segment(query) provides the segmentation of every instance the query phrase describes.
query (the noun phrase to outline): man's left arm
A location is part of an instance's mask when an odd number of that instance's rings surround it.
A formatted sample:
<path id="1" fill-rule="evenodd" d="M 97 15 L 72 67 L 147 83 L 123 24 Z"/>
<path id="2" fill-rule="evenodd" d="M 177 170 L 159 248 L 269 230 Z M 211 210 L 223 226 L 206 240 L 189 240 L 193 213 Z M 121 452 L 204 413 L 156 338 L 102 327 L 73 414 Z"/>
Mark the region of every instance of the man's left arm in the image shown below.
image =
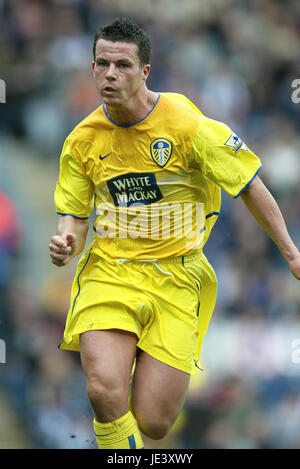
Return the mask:
<path id="1" fill-rule="evenodd" d="M 249 186 L 244 190 L 240 196 L 248 209 L 279 249 L 287 263 L 290 270 L 295 277 L 300 281 L 300 255 L 299 251 L 293 242 L 288 232 L 284 219 L 276 201 L 258 176 L 256 176 Z"/>

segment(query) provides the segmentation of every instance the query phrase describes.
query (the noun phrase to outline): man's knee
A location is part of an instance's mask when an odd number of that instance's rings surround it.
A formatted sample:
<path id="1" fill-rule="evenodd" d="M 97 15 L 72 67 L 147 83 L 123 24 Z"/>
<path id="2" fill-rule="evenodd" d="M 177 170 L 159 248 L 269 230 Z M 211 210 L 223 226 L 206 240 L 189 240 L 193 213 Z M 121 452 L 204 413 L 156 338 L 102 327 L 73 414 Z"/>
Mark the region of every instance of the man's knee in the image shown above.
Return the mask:
<path id="1" fill-rule="evenodd" d="M 103 379 L 97 376 L 88 378 L 86 389 L 88 397 L 94 412 L 95 416 L 98 421 L 108 421 L 116 419 L 125 409 L 127 405 L 127 395 L 126 390 L 112 382 Z"/>
<path id="2" fill-rule="evenodd" d="M 113 388 L 108 385 L 98 378 L 89 378 L 87 381 L 86 391 L 89 399 L 91 403 L 95 405 L 99 403 L 109 403 L 114 401 L 120 397 L 118 388 Z"/>
<path id="3" fill-rule="evenodd" d="M 162 413 L 159 417 L 155 418 L 154 414 L 148 415 L 142 412 L 136 412 L 135 415 L 138 425 L 141 431 L 148 437 L 154 440 L 158 440 L 163 438 L 167 434 L 173 423 L 174 419 Z"/>

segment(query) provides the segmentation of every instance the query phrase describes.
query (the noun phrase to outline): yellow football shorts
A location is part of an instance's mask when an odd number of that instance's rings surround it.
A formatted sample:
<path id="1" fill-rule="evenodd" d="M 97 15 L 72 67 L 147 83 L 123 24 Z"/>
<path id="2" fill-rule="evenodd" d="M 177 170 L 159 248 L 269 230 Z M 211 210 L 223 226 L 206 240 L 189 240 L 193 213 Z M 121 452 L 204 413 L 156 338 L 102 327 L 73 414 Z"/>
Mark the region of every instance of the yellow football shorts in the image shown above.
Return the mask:
<path id="1" fill-rule="evenodd" d="M 71 300 L 63 339 L 59 348 L 80 351 L 80 334 L 88 330 L 119 329 L 135 333 L 138 338 L 137 346 L 153 357 L 171 366 L 190 374 L 195 374 L 201 346 L 215 304 L 217 285 L 215 272 L 203 254 L 194 254 L 183 257 L 171 257 L 160 260 L 144 260 L 114 259 L 103 256 L 93 242 L 79 261 L 71 292 Z"/>

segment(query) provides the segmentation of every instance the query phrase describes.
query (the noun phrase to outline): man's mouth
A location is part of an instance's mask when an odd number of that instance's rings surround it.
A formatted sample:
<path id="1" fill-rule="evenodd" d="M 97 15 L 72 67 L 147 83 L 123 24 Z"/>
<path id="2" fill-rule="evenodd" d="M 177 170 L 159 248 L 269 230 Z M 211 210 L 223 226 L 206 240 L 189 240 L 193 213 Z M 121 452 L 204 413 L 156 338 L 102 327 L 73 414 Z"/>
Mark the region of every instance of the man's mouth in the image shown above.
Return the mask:
<path id="1" fill-rule="evenodd" d="M 108 85 L 107 85 L 103 87 L 103 89 L 105 93 L 110 93 L 108 94 L 116 92 L 116 89 Z"/>

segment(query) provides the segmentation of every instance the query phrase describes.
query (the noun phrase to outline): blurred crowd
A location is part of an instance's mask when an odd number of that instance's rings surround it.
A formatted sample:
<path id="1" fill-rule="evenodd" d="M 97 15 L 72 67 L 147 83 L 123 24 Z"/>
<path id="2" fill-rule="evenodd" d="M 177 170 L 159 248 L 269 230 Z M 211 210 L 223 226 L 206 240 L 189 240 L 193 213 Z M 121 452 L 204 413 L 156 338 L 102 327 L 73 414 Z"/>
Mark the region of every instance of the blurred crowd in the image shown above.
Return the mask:
<path id="1" fill-rule="evenodd" d="M 22 161 L 25 150 L 32 155 L 38 174 L 32 173 L 27 185 L 37 178 L 46 188 L 49 164 L 58 172 L 58 159 L 64 139 L 77 123 L 101 103 L 91 76 L 92 44 L 95 31 L 118 16 L 133 16 L 152 35 L 153 49 L 149 89 L 184 93 L 208 116 L 227 123 L 262 158 L 263 170 L 260 175 L 278 202 L 293 240 L 300 247 L 300 167 L 299 151 L 300 105 L 292 101 L 292 81 L 300 77 L 300 3 L 296 0 L 185 0 L 103 0 L 0 0 L 0 78 L 6 82 L 6 104 L 0 104 L 0 166 L 7 169 L 10 161 Z M 154 447 L 203 448 L 300 448 L 300 286 L 289 272 L 279 252 L 244 207 L 241 199 L 233 200 L 224 193 L 221 213 L 205 250 L 220 279 L 217 305 L 203 345 L 202 359 L 204 371 L 192 381 L 184 411 L 167 440 L 155 443 Z M 52 269 L 46 251 L 34 256 L 32 244 L 27 242 L 35 214 L 26 206 L 19 183 L 22 177 L 16 168 L 10 168 L 11 180 L 0 170 L 0 336 L 7 344 L 7 364 L 0 364 L 0 384 L 18 416 L 27 436 L 28 448 L 95 448 L 91 422 L 91 412 L 85 393 L 85 382 L 77 353 L 58 351 L 57 346 L 62 336 L 72 278 L 71 272 Z M 49 263 L 49 271 L 44 279 L 41 275 L 37 296 L 28 288 L 26 280 L 31 274 L 30 269 L 24 271 L 24 259 L 32 255 L 40 264 Z M 56 228 L 49 223 L 50 213 L 54 212 L 53 193 L 34 195 L 47 198 L 49 211 L 37 214 L 49 238 Z"/>

